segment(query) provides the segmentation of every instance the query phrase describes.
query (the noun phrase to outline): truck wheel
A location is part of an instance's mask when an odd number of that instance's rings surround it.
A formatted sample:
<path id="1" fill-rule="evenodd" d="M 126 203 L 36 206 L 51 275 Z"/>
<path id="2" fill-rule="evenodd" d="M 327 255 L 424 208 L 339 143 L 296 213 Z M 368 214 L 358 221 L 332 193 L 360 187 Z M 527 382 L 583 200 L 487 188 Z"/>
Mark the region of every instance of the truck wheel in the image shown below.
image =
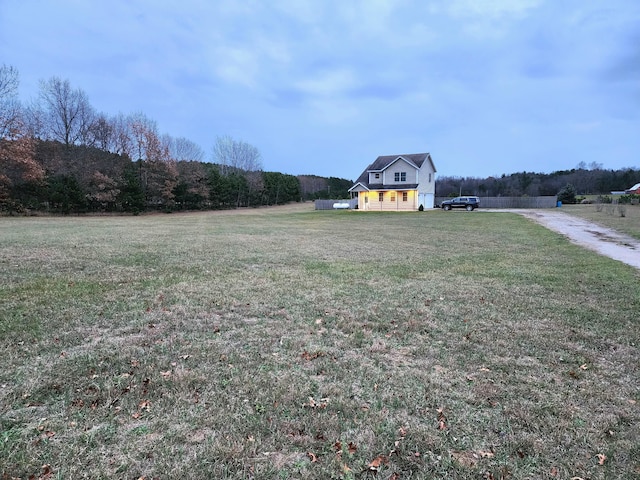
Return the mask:
<path id="1" fill-rule="evenodd" d="M 467 211 L 473 211 L 474 208 L 473 205 L 467 205 L 466 208 Z"/>

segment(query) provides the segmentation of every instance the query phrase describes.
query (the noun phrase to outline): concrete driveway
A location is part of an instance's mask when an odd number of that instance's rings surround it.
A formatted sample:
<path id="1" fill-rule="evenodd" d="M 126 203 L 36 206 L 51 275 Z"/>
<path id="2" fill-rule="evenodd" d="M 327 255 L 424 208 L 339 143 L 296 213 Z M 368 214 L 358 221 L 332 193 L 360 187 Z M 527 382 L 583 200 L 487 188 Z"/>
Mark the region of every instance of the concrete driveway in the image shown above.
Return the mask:
<path id="1" fill-rule="evenodd" d="M 484 210 L 489 212 L 504 211 L 520 214 L 544 226 L 565 236 L 572 242 L 594 251 L 598 253 L 640 269 L 640 241 L 611 229 L 590 222 L 554 209 L 538 209 L 534 210 L 514 209 L 507 210 Z"/>

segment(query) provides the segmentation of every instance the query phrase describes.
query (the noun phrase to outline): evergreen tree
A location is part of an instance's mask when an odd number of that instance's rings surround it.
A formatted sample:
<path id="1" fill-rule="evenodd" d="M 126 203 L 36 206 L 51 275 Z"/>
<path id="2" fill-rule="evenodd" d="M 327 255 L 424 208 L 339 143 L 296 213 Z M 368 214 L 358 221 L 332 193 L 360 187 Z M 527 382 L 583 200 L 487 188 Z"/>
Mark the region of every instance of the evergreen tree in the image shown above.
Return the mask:
<path id="1" fill-rule="evenodd" d="M 50 208 L 55 211 L 65 214 L 87 212 L 87 200 L 84 192 L 74 175 L 59 175 L 50 178 L 48 182 L 49 188 L 49 192 L 48 196 L 50 203 Z"/>
<path id="2" fill-rule="evenodd" d="M 576 204 L 576 194 L 577 192 L 575 187 L 571 184 L 566 184 L 558 193 L 558 201 L 568 204 Z"/>
<path id="3" fill-rule="evenodd" d="M 145 197 L 140 180 L 138 169 L 134 164 L 129 165 L 123 173 L 122 183 L 119 188 L 120 192 L 118 196 L 118 203 L 122 211 L 137 214 L 143 211 L 145 207 Z"/>

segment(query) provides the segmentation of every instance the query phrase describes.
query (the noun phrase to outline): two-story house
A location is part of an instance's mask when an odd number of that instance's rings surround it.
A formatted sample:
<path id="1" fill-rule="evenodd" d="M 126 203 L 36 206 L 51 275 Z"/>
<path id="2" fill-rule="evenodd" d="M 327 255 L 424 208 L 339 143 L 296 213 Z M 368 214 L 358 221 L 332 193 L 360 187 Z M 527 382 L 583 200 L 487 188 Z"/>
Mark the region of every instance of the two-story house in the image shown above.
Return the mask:
<path id="1" fill-rule="evenodd" d="M 352 197 L 358 197 L 358 209 L 366 211 L 411 211 L 418 210 L 421 205 L 425 209 L 434 207 L 435 189 L 435 175 L 436 171 L 430 153 L 420 153 L 418 154 L 411 154 L 380 156 L 370 165 L 364 171 L 349 190 Z"/>

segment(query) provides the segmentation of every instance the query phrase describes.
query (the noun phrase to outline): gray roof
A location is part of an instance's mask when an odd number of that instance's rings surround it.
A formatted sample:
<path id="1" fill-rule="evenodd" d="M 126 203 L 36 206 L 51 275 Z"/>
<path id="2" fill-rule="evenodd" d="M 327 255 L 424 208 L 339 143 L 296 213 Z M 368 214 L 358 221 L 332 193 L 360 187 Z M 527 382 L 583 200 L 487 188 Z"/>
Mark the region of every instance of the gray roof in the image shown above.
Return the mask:
<path id="1" fill-rule="evenodd" d="M 385 170 L 389 166 L 401 157 L 407 161 L 413 164 L 418 168 L 421 168 L 425 161 L 432 161 L 429 153 L 419 153 L 415 154 L 407 154 L 378 156 L 375 161 L 366 168 L 358 178 L 352 188 L 353 188 L 359 183 L 371 190 L 378 190 L 391 189 L 395 190 L 402 189 L 413 189 L 417 188 L 417 184 L 395 184 L 391 186 L 386 186 L 382 184 L 369 184 L 368 180 L 369 176 L 369 172 L 377 172 Z M 431 164 L 435 173 L 435 168 L 431 162 Z"/>
<path id="2" fill-rule="evenodd" d="M 391 185 L 377 184 L 364 184 L 371 190 L 415 190 L 418 186 L 418 184 L 395 184 Z"/>

